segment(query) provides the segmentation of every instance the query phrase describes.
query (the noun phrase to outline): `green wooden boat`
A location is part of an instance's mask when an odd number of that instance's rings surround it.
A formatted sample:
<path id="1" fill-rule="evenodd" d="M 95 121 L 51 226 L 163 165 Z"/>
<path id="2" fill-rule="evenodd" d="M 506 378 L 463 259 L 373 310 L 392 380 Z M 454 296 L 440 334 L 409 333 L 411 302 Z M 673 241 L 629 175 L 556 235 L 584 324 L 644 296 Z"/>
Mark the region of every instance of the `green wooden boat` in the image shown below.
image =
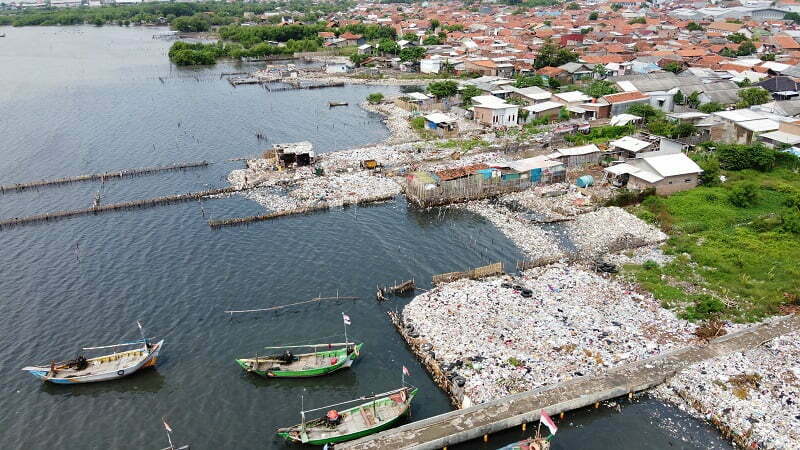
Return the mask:
<path id="1" fill-rule="evenodd" d="M 285 349 L 283 354 L 273 356 L 239 359 L 235 360 L 245 371 L 272 378 L 296 378 L 313 377 L 327 375 L 344 368 L 350 367 L 360 355 L 363 343 L 356 344 L 352 342 L 321 344 L 301 346 L 267 347 L 274 349 L 280 348 Z M 311 353 L 294 354 L 288 350 L 290 348 L 313 348 Z M 321 347 L 326 349 L 323 351 L 316 351 Z"/>
<path id="2" fill-rule="evenodd" d="M 289 441 L 313 445 L 322 445 L 347 441 L 373 434 L 393 427 L 410 411 L 411 403 L 419 390 L 415 387 L 408 386 L 373 396 L 361 398 L 338 404 L 301 412 L 302 423 L 291 427 L 278 429 L 277 434 Z M 306 413 L 330 408 L 341 405 L 364 400 L 369 401 L 343 411 L 329 410 L 325 416 L 309 421 L 304 420 Z"/>

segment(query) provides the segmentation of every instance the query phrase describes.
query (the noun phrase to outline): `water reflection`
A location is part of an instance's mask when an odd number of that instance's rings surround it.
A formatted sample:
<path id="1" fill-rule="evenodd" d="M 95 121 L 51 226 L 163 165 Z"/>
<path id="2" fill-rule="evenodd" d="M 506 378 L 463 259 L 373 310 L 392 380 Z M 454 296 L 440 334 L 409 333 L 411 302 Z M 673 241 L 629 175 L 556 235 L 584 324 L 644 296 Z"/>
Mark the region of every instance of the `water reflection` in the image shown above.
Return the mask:
<path id="1" fill-rule="evenodd" d="M 73 384 L 56 384 L 43 381 L 40 391 L 53 396 L 76 397 L 84 396 L 91 397 L 100 397 L 109 393 L 155 393 L 161 390 L 165 384 L 165 376 L 159 373 L 157 366 L 155 369 L 150 368 L 141 370 L 131 375 L 114 380 L 102 382 Z"/>

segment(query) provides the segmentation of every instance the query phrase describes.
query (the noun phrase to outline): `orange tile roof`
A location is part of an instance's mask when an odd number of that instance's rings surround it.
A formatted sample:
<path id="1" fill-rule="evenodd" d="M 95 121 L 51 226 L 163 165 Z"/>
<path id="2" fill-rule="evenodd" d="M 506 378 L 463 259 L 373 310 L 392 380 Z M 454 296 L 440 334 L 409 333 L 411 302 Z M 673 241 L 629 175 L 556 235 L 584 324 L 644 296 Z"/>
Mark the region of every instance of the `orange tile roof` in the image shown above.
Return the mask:
<path id="1" fill-rule="evenodd" d="M 650 97 L 638 91 L 631 92 L 626 92 L 608 95 L 601 97 L 609 103 L 621 103 L 635 100 L 646 99 Z"/>

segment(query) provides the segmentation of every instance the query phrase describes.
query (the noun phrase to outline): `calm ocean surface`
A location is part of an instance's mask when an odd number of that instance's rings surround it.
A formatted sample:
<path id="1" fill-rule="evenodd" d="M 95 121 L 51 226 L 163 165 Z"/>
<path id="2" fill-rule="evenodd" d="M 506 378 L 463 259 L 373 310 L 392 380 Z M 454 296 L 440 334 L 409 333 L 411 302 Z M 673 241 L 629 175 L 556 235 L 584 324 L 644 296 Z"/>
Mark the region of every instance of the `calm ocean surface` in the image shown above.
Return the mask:
<path id="1" fill-rule="evenodd" d="M 166 417 L 174 429 L 173 440 L 204 449 L 292 447 L 273 437 L 275 428 L 298 423 L 301 393 L 307 407 L 320 406 L 398 387 L 402 364 L 411 370 L 409 381 L 422 389 L 413 408 L 414 420 L 449 411 L 448 401 L 415 361 L 386 319 L 386 310 L 401 308 L 408 298 L 377 304 L 373 299 L 375 284 L 414 277 L 426 288 L 431 275 L 500 260 L 510 267 L 520 256 L 513 244 L 482 219 L 467 213 L 439 213 L 410 210 L 402 199 L 386 204 L 291 218 L 212 232 L 205 219 L 264 213 L 259 205 L 237 196 L 197 202 L 0 230 L 0 446 L 4 449 L 159 449 L 167 444 L 160 418 Z M 270 94 L 257 86 L 233 88 L 219 75 L 258 67 L 229 64 L 193 69 L 178 69 L 165 58 L 170 42 L 151 39 L 156 29 L 104 27 L 1 28 L 8 36 L 0 40 L 0 184 L 189 161 L 211 160 L 209 168 L 99 183 L 78 184 L 0 195 L 0 219 L 90 206 L 99 189 L 105 204 L 226 186 L 225 174 L 243 164 L 226 159 L 255 155 L 274 143 L 310 140 L 322 152 L 379 142 L 389 134 L 378 117 L 355 106 L 370 92 L 397 93 L 396 88 L 352 87 Z M 584 410 L 566 416 L 554 445 L 554 449 L 730 448 L 713 430 L 669 406 L 648 399 L 617 409 Z M 136 320 L 142 320 L 149 335 L 167 339 L 158 367 L 115 382 L 76 386 L 45 385 L 19 370 L 22 366 L 75 356 L 81 346 L 111 344 L 137 338 Z M 352 369 L 321 379 L 269 381 L 245 375 L 233 359 L 253 355 L 265 346 L 295 343 L 342 333 L 341 312 L 352 318 L 349 334 L 365 341 L 364 356 Z M 261 308 L 338 293 L 362 298 L 229 318 L 223 310 Z M 523 437 L 518 430 L 495 435 L 489 444 L 467 443 L 457 448 L 490 449 Z M 327 101 L 349 101 L 350 107 L 328 109 Z M 256 133 L 266 134 L 268 141 L 258 142 Z"/>

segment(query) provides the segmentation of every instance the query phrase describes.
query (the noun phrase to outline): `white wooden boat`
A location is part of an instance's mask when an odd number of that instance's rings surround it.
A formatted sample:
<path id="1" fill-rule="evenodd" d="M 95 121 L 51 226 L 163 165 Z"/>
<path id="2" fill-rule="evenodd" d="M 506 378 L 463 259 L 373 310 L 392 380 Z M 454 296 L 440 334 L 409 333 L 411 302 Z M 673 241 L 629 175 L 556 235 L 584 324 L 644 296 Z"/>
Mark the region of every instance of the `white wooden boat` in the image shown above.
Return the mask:
<path id="1" fill-rule="evenodd" d="M 114 353 L 88 359 L 80 355 L 76 359 L 62 362 L 53 362 L 49 365 L 24 367 L 23 370 L 44 381 L 59 384 L 71 384 L 97 382 L 113 380 L 130 375 L 141 369 L 155 366 L 160 352 L 164 343 L 164 339 L 152 344 L 147 338 L 133 342 L 97 347 L 87 347 L 82 350 L 114 349 Z M 118 352 L 117 347 L 127 347 L 140 344 L 140 348 Z"/>

